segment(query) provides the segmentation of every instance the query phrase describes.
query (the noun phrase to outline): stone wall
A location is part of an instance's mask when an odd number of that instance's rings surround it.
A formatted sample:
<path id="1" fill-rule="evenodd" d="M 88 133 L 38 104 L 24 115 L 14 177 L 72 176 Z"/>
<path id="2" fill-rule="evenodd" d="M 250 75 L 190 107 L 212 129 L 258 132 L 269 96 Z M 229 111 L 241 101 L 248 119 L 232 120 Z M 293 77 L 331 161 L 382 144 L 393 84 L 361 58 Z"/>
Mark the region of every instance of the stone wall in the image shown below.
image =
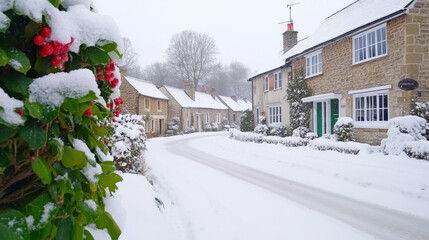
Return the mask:
<path id="1" fill-rule="evenodd" d="M 389 118 L 406 115 L 410 113 L 414 101 L 425 101 L 429 99 L 429 46 L 429 1 L 416 1 L 416 8 L 410 8 L 410 14 L 393 19 L 387 22 L 387 55 L 363 63 L 353 64 L 352 37 L 346 37 L 323 48 L 322 52 L 323 74 L 305 80 L 315 95 L 330 93 L 341 93 L 343 101 L 339 103 L 345 107 L 345 115 L 353 118 L 353 99 L 348 91 L 388 85 L 393 85 L 389 92 Z M 380 140 L 386 137 L 386 129 L 356 129 L 356 137 L 358 141 L 374 144 L 380 144 Z M 414 91 L 404 91 L 398 88 L 399 81 L 405 78 L 411 78 L 419 81 L 419 88 Z M 305 55 L 292 61 L 293 71 L 305 71 Z M 422 97 L 417 97 L 419 91 Z"/>
<path id="2" fill-rule="evenodd" d="M 121 96 L 124 102 L 123 106 L 129 113 L 133 114 L 137 114 L 138 104 L 139 93 L 138 92 L 123 76 L 121 73 L 121 78 L 122 84 L 121 82 L 120 88 Z"/>

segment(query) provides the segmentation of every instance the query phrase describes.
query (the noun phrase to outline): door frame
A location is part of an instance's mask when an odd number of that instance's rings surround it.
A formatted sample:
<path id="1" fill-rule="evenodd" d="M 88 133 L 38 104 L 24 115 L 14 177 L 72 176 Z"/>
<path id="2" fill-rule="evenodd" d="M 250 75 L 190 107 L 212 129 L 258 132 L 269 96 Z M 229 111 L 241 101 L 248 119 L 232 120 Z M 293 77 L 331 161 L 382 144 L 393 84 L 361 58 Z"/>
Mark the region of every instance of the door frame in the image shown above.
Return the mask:
<path id="1" fill-rule="evenodd" d="M 326 99 L 315 101 L 313 103 L 313 128 L 318 137 L 321 137 L 325 134 L 333 134 L 332 121 L 331 117 L 332 115 L 331 103 L 333 99 L 337 99 L 339 103 L 338 98 L 329 98 L 331 99 Z M 319 132 L 318 123 L 319 119 L 318 112 L 318 105 L 321 104 L 322 110 L 321 108 L 322 118 L 321 116 L 322 124 L 322 134 L 319 136 Z M 338 105 L 338 116 L 339 114 L 339 104 Z"/>

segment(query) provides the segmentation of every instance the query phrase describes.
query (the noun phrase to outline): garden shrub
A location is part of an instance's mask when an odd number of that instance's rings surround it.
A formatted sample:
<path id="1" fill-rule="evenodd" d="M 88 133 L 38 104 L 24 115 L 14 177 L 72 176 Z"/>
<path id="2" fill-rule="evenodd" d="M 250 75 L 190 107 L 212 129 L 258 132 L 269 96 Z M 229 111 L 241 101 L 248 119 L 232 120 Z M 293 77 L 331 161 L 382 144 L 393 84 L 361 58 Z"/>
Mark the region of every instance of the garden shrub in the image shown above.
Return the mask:
<path id="1" fill-rule="evenodd" d="M 167 130 L 172 130 L 174 135 L 175 135 L 179 132 L 180 124 L 180 118 L 178 117 L 173 117 L 167 124 Z"/>
<path id="2" fill-rule="evenodd" d="M 271 125 L 269 128 L 270 135 L 273 136 L 285 137 L 291 135 L 291 131 L 289 127 L 285 124 L 274 124 L 276 125 Z"/>
<path id="3" fill-rule="evenodd" d="M 120 111 L 118 106 L 123 102 L 119 98 L 120 72 L 114 61 L 118 61 L 122 47 L 121 38 L 117 28 L 111 18 L 94 13 L 89 5 L 80 4 L 76 1 L 65 0 L 61 1 L 49 0 L 30 1 L 20 0 L 5 0 L 0 5 L 0 187 L 0 239 L 93 239 L 88 229 L 95 228 L 106 229 L 112 239 L 118 239 L 121 232 L 109 213 L 104 210 L 104 197 L 117 189 L 116 183 L 123 179 L 114 173 L 115 167 L 105 143 L 109 136 L 110 123 L 113 115 L 118 115 Z"/>
<path id="4" fill-rule="evenodd" d="M 222 121 L 222 129 L 225 130 L 229 130 L 230 127 L 229 122 L 229 121 L 225 116 Z"/>
<path id="5" fill-rule="evenodd" d="M 425 119 L 426 121 L 425 136 L 428 141 L 429 139 L 429 101 L 427 102 L 416 102 L 415 105 L 411 111 L 411 115 L 413 115 L 421 117 Z"/>
<path id="6" fill-rule="evenodd" d="M 245 110 L 240 117 L 240 130 L 244 132 L 251 132 L 253 129 L 254 124 L 253 121 L 253 112 L 250 110 Z M 232 125 L 231 126 L 232 128 Z"/>
<path id="7" fill-rule="evenodd" d="M 349 117 L 339 117 L 337 121 L 334 126 L 334 133 L 336 136 L 337 140 L 343 142 L 354 141 L 354 128 L 353 119 Z"/>
<path id="8" fill-rule="evenodd" d="M 146 149 L 145 140 L 146 142 L 145 125 L 141 115 L 124 114 L 115 118 L 114 127 L 114 132 L 110 142 L 111 153 L 114 158 L 114 162 L 117 169 L 124 172 L 136 174 L 144 174 L 145 170 L 144 158 L 144 152 Z"/>
<path id="9" fill-rule="evenodd" d="M 293 130 L 292 135 L 294 137 L 307 138 L 307 134 L 310 132 L 310 129 L 306 127 L 301 126 Z"/>
<path id="10" fill-rule="evenodd" d="M 213 131 L 218 131 L 218 124 L 216 123 L 211 123 L 212 132 Z"/>

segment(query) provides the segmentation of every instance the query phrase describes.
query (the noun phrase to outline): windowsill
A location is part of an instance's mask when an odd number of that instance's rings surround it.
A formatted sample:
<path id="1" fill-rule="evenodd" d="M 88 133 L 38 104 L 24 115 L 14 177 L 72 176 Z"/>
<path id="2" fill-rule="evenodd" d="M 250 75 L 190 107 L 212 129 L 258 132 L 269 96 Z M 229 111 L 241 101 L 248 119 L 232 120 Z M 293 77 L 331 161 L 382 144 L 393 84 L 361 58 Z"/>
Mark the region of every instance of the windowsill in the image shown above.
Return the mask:
<path id="1" fill-rule="evenodd" d="M 304 78 L 307 79 L 319 76 L 323 75 L 323 72 L 319 73 L 313 75 L 307 76 Z"/>
<path id="2" fill-rule="evenodd" d="M 377 60 L 382 58 L 388 56 L 387 52 L 386 54 L 375 57 L 361 61 L 357 62 L 353 62 L 351 66 L 355 66 L 365 63 Z"/>
<path id="3" fill-rule="evenodd" d="M 354 127 L 357 128 L 363 128 L 380 129 L 388 129 L 388 121 L 380 122 L 360 122 L 354 121 Z"/>
<path id="4" fill-rule="evenodd" d="M 277 88 L 272 91 L 275 91 L 282 90 L 281 86 L 280 88 Z"/>

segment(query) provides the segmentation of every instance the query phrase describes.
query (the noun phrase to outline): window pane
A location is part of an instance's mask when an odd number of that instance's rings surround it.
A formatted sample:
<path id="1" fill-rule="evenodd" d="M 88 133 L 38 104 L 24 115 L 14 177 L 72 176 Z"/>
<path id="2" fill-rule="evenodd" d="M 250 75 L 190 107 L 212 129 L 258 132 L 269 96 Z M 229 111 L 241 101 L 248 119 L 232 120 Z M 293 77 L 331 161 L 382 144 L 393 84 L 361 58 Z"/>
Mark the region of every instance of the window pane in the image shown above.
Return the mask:
<path id="1" fill-rule="evenodd" d="M 388 109 L 384 109 L 384 117 L 383 121 L 388 121 Z"/>
<path id="2" fill-rule="evenodd" d="M 384 107 L 387 108 L 388 106 L 388 96 L 387 95 L 383 95 L 384 101 Z"/>

